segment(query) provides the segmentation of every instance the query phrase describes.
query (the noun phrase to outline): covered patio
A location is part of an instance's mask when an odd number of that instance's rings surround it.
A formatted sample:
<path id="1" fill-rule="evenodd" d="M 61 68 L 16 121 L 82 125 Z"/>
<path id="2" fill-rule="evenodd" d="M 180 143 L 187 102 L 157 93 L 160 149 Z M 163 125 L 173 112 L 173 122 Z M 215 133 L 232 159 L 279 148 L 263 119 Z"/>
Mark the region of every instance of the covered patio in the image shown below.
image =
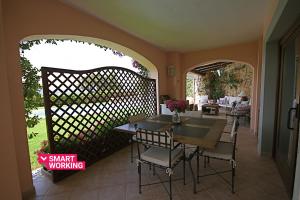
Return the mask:
<path id="1" fill-rule="evenodd" d="M 275 199 L 282 200 L 289 199 L 298 200 L 300 196 L 300 156 L 297 149 L 300 117 L 295 115 L 293 135 L 286 118 L 291 122 L 288 108 L 293 103 L 298 104 L 290 110 L 300 109 L 299 97 L 294 98 L 294 94 L 300 94 L 300 90 L 297 86 L 283 106 L 279 104 L 288 98 L 282 91 L 288 91 L 292 88 L 296 72 L 291 70 L 283 76 L 282 72 L 290 66 L 300 70 L 298 59 L 300 46 L 299 0 L 241 1 L 182 1 L 178 0 L 158 1 L 118 1 L 26 0 L 0 0 L 0 88 L 1 92 L 0 105 L 1 113 L 0 117 L 1 137 L 0 144 L 1 164 L 0 199 L 165 199 L 169 198 L 162 184 L 153 185 L 142 189 L 142 195 L 138 190 L 138 175 L 136 163 L 132 162 L 128 136 L 120 133 L 116 136 L 109 133 L 113 128 L 127 122 L 129 114 L 125 112 L 116 114 L 112 101 L 133 95 L 139 95 L 138 105 L 142 106 L 148 105 L 147 111 L 136 109 L 132 114 L 138 114 L 145 111 L 148 117 L 159 114 L 159 96 L 165 95 L 178 100 L 185 100 L 186 74 L 194 68 L 220 62 L 230 63 L 235 61 L 253 66 L 253 89 L 251 99 L 251 124 L 241 122 L 237 138 L 236 161 L 237 159 L 235 194 L 231 193 L 230 187 L 218 176 L 210 176 L 201 178 L 194 195 L 191 171 L 186 170 L 187 184 L 183 185 L 182 181 L 173 181 L 174 199 L 207 199 L 211 200 L 224 199 Z M 148 87 L 150 83 L 141 89 L 132 92 L 128 86 L 122 93 L 127 95 L 115 96 L 114 88 L 108 95 L 104 79 L 100 78 L 94 82 L 92 87 L 84 85 L 84 98 L 77 96 L 73 99 L 48 102 L 49 131 L 52 144 L 60 145 L 71 141 L 72 145 L 59 151 L 52 146 L 52 153 L 82 153 L 80 159 L 85 160 L 90 164 L 85 171 L 74 173 L 53 182 L 45 172 L 37 171 L 32 175 L 30 164 L 24 107 L 22 76 L 20 64 L 20 41 L 42 39 L 48 38 L 76 40 L 103 45 L 130 56 L 149 69 L 152 87 Z M 73 132 L 69 130 L 59 121 L 52 123 L 55 119 L 51 113 L 55 113 L 60 120 L 65 120 L 56 110 L 74 107 L 74 99 L 79 101 L 69 115 L 71 120 L 76 120 L 84 126 Z M 94 111 L 86 121 L 73 116 L 74 112 L 85 115 L 82 110 L 89 106 L 85 99 L 92 100 L 95 106 L 89 108 Z M 149 182 L 158 180 L 147 167 L 143 167 L 143 180 Z M 209 165 L 223 169 L 233 163 L 210 160 Z M 112 107 L 105 118 L 101 115 L 104 107 L 98 101 L 99 97 Z M 94 135 L 87 134 L 86 140 L 78 137 L 82 130 L 92 130 Z M 119 73 L 118 77 L 110 80 L 118 87 L 124 73 Z M 201 156 L 199 173 L 207 173 L 209 168 L 203 168 L 203 160 Z M 182 166 L 180 165 L 174 172 L 175 177 L 182 177 Z M 291 51 L 281 52 L 288 40 Z M 102 87 L 102 95 L 94 96 L 93 91 Z M 66 120 L 70 127 L 79 128 L 78 124 Z M 140 87 L 141 78 L 135 81 L 136 88 Z M 165 177 L 166 173 L 157 169 L 157 174 Z M 127 79 L 123 85 L 129 86 L 132 79 Z M 59 138 L 55 138 L 60 129 L 64 129 Z M 221 112 L 215 119 L 226 118 Z M 293 82 L 286 86 L 282 82 L 286 80 Z M 99 124 L 103 127 L 99 132 L 95 131 Z M 103 133 L 113 137 L 100 138 Z M 59 97 L 54 89 L 52 95 Z M 290 58 L 286 63 L 281 58 Z M 195 158 L 191 166 L 196 167 Z M 74 140 L 81 144 L 76 147 Z M 63 75 L 66 83 L 69 78 Z M 83 76 L 79 81 L 83 80 L 88 76 Z M 128 98 L 126 102 L 135 102 Z M 55 107 L 53 112 L 50 104 Z M 224 178 L 230 179 L 230 174 Z"/>
<path id="2" fill-rule="evenodd" d="M 36 172 L 33 178 L 33 183 L 36 189 L 36 197 L 32 199 L 80 199 L 119 200 L 154 199 L 165 200 L 169 199 L 168 195 L 164 188 L 161 184 L 145 187 L 140 195 L 138 191 L 138 175 L 136 163 L 131 163 L 130 154 L 130 146 L 119 151 L 104 159 L 99 161 L 85 171 L 77 173 L 54 185 L 49 177 L 40 172 Z M 232 194 L 230 188 L 221 178 L 216 175 L 201 178 L 199 184 L 197 184 L 197 194 L 193 194 L 193 185 L 191 175 L 187 169 L 187 184 L 184 186 L 182 180 L 176 181 L 173 186 L 174 191 L 173 196 L 175 200 L 183 200 L 196 199 L 213 200 L 220 199 L 229 200 L 233 199 L 248 200 L 264 200 L 268 199 L 277 200 L 282 200 L 289 199 L 286 193 L 277 169 L 272 159 L 258 156 L 256 151 L 257 139 L 251 134 L 246 124 L 241 126 L 238 133 L 236 180 L 236 193 Z M 145 167 L 143 170 L 143 180 L 147 182 L 152 182 L 158 180 L 157 176 L 153 176 L 149 168 Z M 228 167 L 230 163 L 211 160 L 211 165 L 220 169 Z M 205 173 L 209 172 L 209 168 L 203 169 L 203 161 L 201 158 L 200 163 L 200 173 Z M 179 167 L 174 174 L 175 177 L 182 177 L 182 171 Z M 157 170 L 158 175 L 162 177 L 166 177 L 165 172 Z M 194 158 L 193 167 L 195 168 L 196 164 Z M 224 178 L 230 179 L 230 174 Z"/>

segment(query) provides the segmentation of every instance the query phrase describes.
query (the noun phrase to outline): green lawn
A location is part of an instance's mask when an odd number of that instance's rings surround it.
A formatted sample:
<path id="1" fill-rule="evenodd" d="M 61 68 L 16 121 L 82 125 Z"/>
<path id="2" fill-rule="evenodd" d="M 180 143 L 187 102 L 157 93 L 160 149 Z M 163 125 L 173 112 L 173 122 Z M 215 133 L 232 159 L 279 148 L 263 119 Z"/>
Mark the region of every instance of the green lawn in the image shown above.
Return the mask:
<path id="1" fill-rule="evenodd" d="M 48 139 L 47 138 L 46 121 L 45 119 L 40 119 L 40 122 L 33 128 L 28 128 L 27 131 L 29 133 L 33 132 L 37 132 L 39 134 L 38 135 L 30 139 L 28 139 L 29 147 L 30 158 L 31 166 L 32 170 L 33 170 L 38 168 L 42 166 L 37 162 L 37 156 L 35 153 L 35 151 L 39 150 L 41 146 L 41 142 Z M 69 116 L 68 121 L 76 126 L 78 125 L 78 121 L 80 121 L 84 124 L 90 121 L 93 123 L 95 119 L 99 118 L 101 116 L 104 120 L 108 118 L 106 115 L 105 117 L 103 113 L 99 113 L 101 114 L 96 114 L 92 116 L 86 115 L 83 121 L 81 117 L 70 117 Z M 64 122 L 64 120 L 61 120 L 56 123 L 62 125 Z M 65 123 L 64 127 L 68 129 L 69 125 Z M 116 112 L 118 111 L 113 111 L 112 114 L 116 115 L 117 113 Z M 77 134 L 80 132 L 77 130 L 73 133 Z M 71 126 L 70 131 L 74 131 L 72 127 Z M 81 128 L 80 125 L 79 128 Z M 54 128 L 55 129 L 58 127 Z"/>
<path id="2" fill-rule="evenodd" d="M 34 152 L 39 149 L 40 149 L 41 143 L 43 140 L 47 140 L 46 121 L 45 119 L 40 119 L 40 122 L 33 128 L 28 128 L 27 131 L 29 133 L 33 131 L 34 132 L 38 132 L 39 134 L 31 139 L 28 140 L 29 145 L 29 149 L 31 166 L 32 170 L 36 169 L 42 166 L 37 162 L 37 156 Z"/>

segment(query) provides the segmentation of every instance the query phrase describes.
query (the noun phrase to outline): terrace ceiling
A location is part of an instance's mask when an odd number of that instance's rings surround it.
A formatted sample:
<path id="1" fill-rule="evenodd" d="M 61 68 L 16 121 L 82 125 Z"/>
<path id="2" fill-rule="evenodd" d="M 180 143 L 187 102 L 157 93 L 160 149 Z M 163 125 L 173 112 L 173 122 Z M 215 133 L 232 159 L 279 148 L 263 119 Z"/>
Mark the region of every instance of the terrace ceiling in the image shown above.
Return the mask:
<path id="1" fill-rule="evenodd" d="M 100 19 L 137 37 L 165 50 L 182 52 L 213 48 L 256 40 L 262 33 L 263 24 L 268 7 L 275 0 L 190 0 L 188 1 L 178 0 L 91 0 L 60 0 L 66 3 Z"/>

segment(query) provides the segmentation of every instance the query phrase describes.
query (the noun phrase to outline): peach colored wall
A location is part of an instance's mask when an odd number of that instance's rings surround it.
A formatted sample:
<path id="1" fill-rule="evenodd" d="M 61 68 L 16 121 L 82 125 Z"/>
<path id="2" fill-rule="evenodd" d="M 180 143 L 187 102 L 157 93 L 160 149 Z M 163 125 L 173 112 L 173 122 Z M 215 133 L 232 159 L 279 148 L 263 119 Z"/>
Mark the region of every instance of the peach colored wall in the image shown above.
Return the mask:
<path id="1" fill-rule="evenodd" d="M 258 41 L 253 41 L 251 42 L 228 46 L 214 49 L 204 50 L 194 52 L 190 52 L 183 54 L 182 66 L 184 71 L 188 71 L 190 69 L 199 65 L 200 64 L 213 61 L 216 60 L 232 60 L 239 61 L 247 63 L 251 65 L 255 68 L 257 64 L 257 55 Z"/>
<path id="2" fill-rule="evenodd" d="M 11 111 L 11 106 L 10 102 L 8 85 L 7 72 L 5 58 L 3 30 L 2 13 L 2 0 L 0 0 L 0 71 L 1 69 L 0 78 L 0 92 L 1 90 L 0 107 L 1 113 L 0 117 L 1 137 L 0 144 L 1 166 L 0 175 L 1 179 L 0 186 L 0 193 L 1 199 L 21 199 L 21 195 L 19 181 L 17 165 L 15 146 L 13 131 Z"/>
<path id="3" fill-rule="evenodd" d="M 254 128 L 253 126 L 255 134 L 258 136 L 259 117 L 260 107 L 260 101 L 261 83 L 261 78 L 262 60 L 263 43 L 263 39 L 262 36 L 259 40 L 258 45 L 258 52 L 257 50 L 258 59 L 257 70 L 255 70 L 256 74 L 256 76 L 255 76 L 257 84 L 256 85 L 256 94 L 255 92 L 256 98 L 256 112 L 253 113 L 254 116 L 255 114 Z"/>
<path id="4" fill-rule="evenodd" d="M 8 125 L 13 123 L 13 133 L 15 144 L 20 186 L 22 193 L 32 190 L 32 184 L 25 125 L 20 67 L 19 62 L 19 50 L 18 44 L 21 39 L 34 35 L 65 35 L 84 36 L 92 38 L 99 38 L 117 43 L 139 53 L 149 60 L 157 67 L 159 79 L 159 94 L 168 94 L 176 98 L 183 98 L 185 94 L 185 73 L 190 69 L 198 64 L 221 59 L 241 61 L 252 65 L 256 70 L 257 66 L 257 51 L 258 46 L 257 42 L 253 42 L 225 47 L 216 49 L 187 53 L 165 52 L 158 48 L 144 41 L 130 35 L 94 17 L 72 8 L 58 1 L 48 0 L 10 0 L 3 2 L 3 19 L 5 44 L 0 47 L 5 49 L 7 65 L 6 65 L 8 84 L 0 85 L 6 87 L 2 90 L 8 93 L 7 97 L 11 104 L 5 102 L 1 105 L 11 105 L 11 112 L 7 109 L 7 113 L 11 113 L 11 120 L 8 116 Z M 174 77 L 167 76 L 167 70 L 166 66 L 174 65 L 176 72 Z"/>
<path id="5" fill-rule="evenodd" d="M 182 96 L 181 92 L 182 90 L 182 68 L 181 69 L 182 56 L 180 53 L 176 52 L 168 52 L 167 55 L 167 66 L 170 67 L 174 67 L 175 69 L 175 75 L 173 76 L 167 76 L 167 84 L 168 94 L 173 98 L 180 99 Z"/>
<path id="6" fill-rule="evenodd" d="M 258 95 L 257 89 L 257 85 L 260 85 L 260 79 L 258 79 L 258 72 L 261 66 L 259 63 L 258 50 L 259 52 L 259 40 L 256 41 L 223 47 L 214 49 L 204 50 L 193 52 L 184 53 L 182 56 L 182 63 L 181 67 L 182 77 L 182 90 L 181 94 L 182 94 L 181 98 L 184 98 L 185 94 L 185 77 L 187 72 L 196 67 L 200 64 L 210 63 L 216 61 L 224 61 L 224 60 L 240 62 L 244 63 L 249 64 L 254 68 L 253 91 L 252 107 L 251 114 L 251 129 L 256 135 L 257 131 L 257 123 L 258 113 L 257 109 L 258 105 L 257 99 Z"/>
<path id="7" fill-rule="evenodd" d="M 166 72 L 165 68 L 166 64 L 166 55 L 162 50 L 130 35 L 89 15 L 87 15 L 58 1 L 48 0 L 25 0 L 11 0 L 3 2 L 3 17 L 5 46 L 7 65 L 9 95 L 12 106 L 12 121 L 14 125 L 14 138 L 16 146 L 16 152 L 21 190 L 23 193 L 27 193 L 33 189 L 29 159 L 27 139 L 25 125 L 20 66 L 19 63 L 19 41 L 26 37 L 33 35 L 72 35 L 85 36 L 95 38 L 100 38 L 123 45 L 141 54 L 153 63 L 157 67 L 159 76 L 159 84 L 160 93 L 166 93 Z"/>
<path id="8" fill-rule="evenodd" d="M 166 75 L 165 64 L 166 57 L 164 51 L 144 41 L 130 35 L 125 32 L 110 25 L 94 17 L 62 3 L 58 1 L 45 0 L 41 1 L 35 0 L 24 1 L 20 0 L 12 0 L 6 2 L 5 7 L 8 12 L 5 13 L 5 17 L 9 20 L 7 28 L 9 32 L 15 32 L 14 36 L 9 36 L 19 41 L 20 40 L 28 36 L 35 35 L 51 35 L 55 34 L 62 35 L 75 35 L 99 38 L 114 42 L 127 47 L 139 53 L 148 59 L 158 68 L 159 76 L 164 80 Z M 165 84 L 162 84 L 161 91 L 166 92 Z M 29 14 L 34 12 L 34 15 Z"/>

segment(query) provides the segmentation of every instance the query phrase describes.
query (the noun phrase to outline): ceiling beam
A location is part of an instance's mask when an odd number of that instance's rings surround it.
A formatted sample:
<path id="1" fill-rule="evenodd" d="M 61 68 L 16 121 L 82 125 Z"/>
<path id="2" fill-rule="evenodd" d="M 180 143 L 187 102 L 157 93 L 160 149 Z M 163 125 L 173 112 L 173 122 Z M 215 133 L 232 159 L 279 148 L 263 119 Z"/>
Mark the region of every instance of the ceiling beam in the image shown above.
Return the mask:
<path id="1" fill-rule="evenodd" d="M 232 62 L 218 62 L 210 64 L 200 66 L 195 68 L 192 70 L 190 70 L 194 73 L 200 74 L 202 75 L 210 71 L 214 71 L 225 67 L 229 65 L 230 64 L 232 64 Z"/>

